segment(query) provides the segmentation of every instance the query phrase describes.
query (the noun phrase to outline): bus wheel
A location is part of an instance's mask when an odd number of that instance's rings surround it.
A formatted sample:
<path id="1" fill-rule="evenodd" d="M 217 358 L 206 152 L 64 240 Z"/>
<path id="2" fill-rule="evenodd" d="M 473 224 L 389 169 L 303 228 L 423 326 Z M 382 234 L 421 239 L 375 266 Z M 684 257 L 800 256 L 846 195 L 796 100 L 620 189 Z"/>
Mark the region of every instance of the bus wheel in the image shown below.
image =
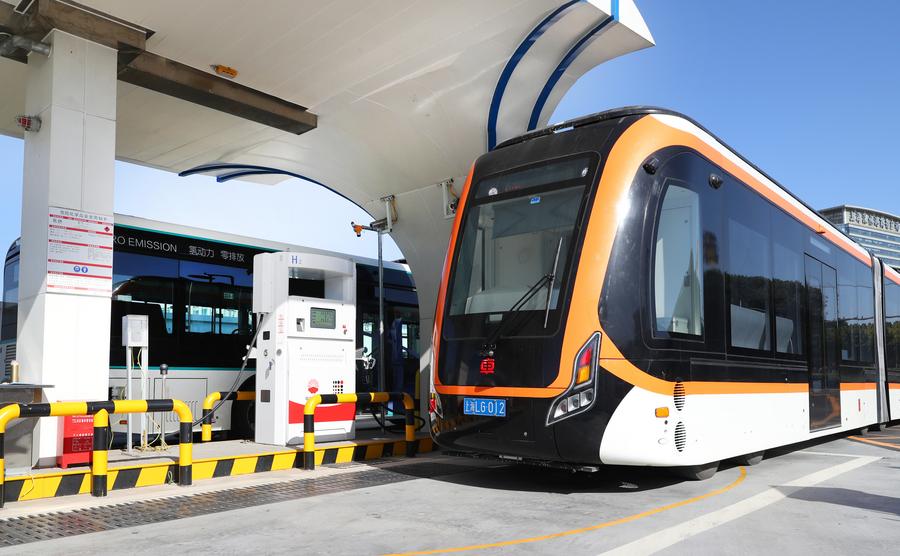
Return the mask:
<path id="1" fill-rule="evenodd" d="M 713 477 L 716 473 L 719 466 L 719 461 L 709 463 L 700 465 L 679 467 L 673 468 L 676 475 L 685 479 L 695 481 L 706 480 Z"/>
<path id="2" fill-rule="evenodd" d="M 864 437 L 869 435 L 869 427 L 863 427 L 857 431 L 856 432 L 856 436 Z"/>
<path id="3" fill-rule="evenodd" d="M 885 430 L 886 428 L 886 424 L 884 423 L 876 423 L 878 424 L 871 425 L 869 428 L 870 431 L 875 432 L 880 432 Z"/>
<path id="4" fill-rule="evenodd" d="M 759 451 L 753 453 L 741 455 L 733 459 L 740 465 L 753 466 L 759 464 L 762 460 L 764 456 L 764 451 Z"/>

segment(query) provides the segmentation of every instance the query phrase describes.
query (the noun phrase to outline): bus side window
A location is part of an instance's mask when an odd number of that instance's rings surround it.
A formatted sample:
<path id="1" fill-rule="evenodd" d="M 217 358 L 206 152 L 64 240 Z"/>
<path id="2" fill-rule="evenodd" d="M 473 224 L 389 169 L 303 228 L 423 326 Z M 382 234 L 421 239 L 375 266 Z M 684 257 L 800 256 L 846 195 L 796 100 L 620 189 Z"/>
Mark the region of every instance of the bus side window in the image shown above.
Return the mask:
<path id="1" fill-rule="evenodd" d="M 655 240 L 654 271 L 654 313 L 656 331 L 699 336 L 703 335 L 703 284 L 699 195 L 677 180 L 669 180 L 666 185 L 658 222 Z"/>
<path id="2" fill-rule="evenodd" d="M 801 224 L 778 208 L 771 207 L 772 215 L 773 291 L 774 295 L 775 331 L 775 346 L 777 354 L 802 355 L 804 351 L 804 324 L 803 303 L 805 287 L 804 253 L 803 248 L 806 232 Z"/>
<path id="3" fill-rule="evenodd" d="M 770 205 L 743 184 L 729 180 L 725 185 L 727 196 L 727 221 L 726 230 L 728 241 L 727 283 L 730 324 L 730 345 L 735 348 L 771 351 L 771 331 L 770 324 L 771 312 L 770 293 L 771 275 L 770 250 Z"/>
<path id="4" fill-rule="evenodd" d="M 888 378 L 893 381 L 900 381 L 900 286 L 885 276 L 883 283 L 884 289 L 885 346 L 885 360 L 886 368 L 893 377 Z"/>
<path id="5" fill-rule="evenodd" d="M 855 365 L 859 364 L 866 365 L 874 362 L 874 288 L 872 282 L 870 268 L 847 253 L 840 253 L 837 260 L 838 282 L 838 317 L 841 357 L 842 361 Z"/>

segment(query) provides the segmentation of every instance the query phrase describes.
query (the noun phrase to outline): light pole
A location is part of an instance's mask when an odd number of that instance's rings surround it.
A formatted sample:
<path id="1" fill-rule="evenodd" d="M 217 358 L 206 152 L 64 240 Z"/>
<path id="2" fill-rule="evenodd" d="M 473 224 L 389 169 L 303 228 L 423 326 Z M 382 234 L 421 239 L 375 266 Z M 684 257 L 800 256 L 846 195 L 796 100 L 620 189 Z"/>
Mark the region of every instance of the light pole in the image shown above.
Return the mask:
<path id="1" fill-rule="evenodd" d="M 361 237 L 362 231 L 372 231 L 377 233 L 378 271 L 378 297 L 379 301 L 378 336 L 379 353 L 378 358 L 377 391 L 384 392 L 386 387 L 385 349 L 384 334 L 384 275 L 383 252 L 383 234 L 391 232 L 394 221 L 392 206 L 394 196 L 390 195 L 381 199 L 385 204 L 386 216 L 382 219 L 374 221 L 368 225 L 363 225 L 350 222 L 357 237 Z M 381 422 L 382 432 L 384 432 L 386 423 L 384 406 L 382 403 L 381 416 Z"/>

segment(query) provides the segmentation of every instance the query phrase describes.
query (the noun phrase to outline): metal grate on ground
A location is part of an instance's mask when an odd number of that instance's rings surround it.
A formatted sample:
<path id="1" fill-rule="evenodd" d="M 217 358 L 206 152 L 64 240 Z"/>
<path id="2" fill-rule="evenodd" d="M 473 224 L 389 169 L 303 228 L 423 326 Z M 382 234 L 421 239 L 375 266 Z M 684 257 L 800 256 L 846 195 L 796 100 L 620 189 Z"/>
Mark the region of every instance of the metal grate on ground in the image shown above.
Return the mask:
<path id="1" fill-rule="evenodd" d="M 425 462 L 420 464 L 408 464 L 312 479 L 302 479 L 280 483 L 230 489 L 220 491 L 75 510 L 67 512 L 50 513 L 0 520 L 0 547 L 9 546 L 156 523 L 263 505 L 413 480 L 466 472 L 479 468 L 474 466 Z"/>

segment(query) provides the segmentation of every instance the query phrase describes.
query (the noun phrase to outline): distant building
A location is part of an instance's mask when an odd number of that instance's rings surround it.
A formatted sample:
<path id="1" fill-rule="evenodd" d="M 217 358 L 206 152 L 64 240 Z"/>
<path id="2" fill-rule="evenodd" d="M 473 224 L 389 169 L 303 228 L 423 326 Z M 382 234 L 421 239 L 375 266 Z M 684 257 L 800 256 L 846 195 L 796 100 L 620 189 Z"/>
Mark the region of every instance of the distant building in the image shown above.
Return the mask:
<path id="1" fill-rule="evenodd" d="M 900 270 L 900 216 L 861 207 L 843 205 L 818 211 L 826 218 L 853 239 L 887 264 Z"/>

